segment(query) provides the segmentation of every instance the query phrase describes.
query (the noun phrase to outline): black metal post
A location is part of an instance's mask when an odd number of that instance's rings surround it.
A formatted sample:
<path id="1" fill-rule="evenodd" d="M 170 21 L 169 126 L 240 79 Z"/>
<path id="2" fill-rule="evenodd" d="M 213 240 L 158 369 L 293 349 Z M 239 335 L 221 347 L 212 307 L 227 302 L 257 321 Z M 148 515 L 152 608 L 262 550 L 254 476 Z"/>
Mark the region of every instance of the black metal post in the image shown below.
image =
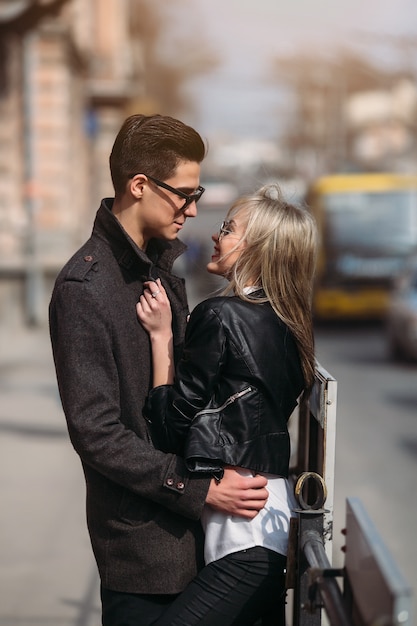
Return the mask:
<path id="1" fill-rule="evenodd" d="M 324 510 L 298 510 L 299 520 L 298 531 L 298 572 L 295 593 L 293 626 L 321 626 L 321 609 L 324 608 L 329 619 L 331 626 L 353 626 L 348 614 L 340 587 L 335 576 L 342 576 L 343 572 L 332 568 L 324 548 L 323 539 L 323 518 Z"/>
<path id="2" fill-rule="evenodd" d="M 297 510 L 298 516 L 298 535 L 297 556 L 298 572 L 297 570 L 296 585 L 294 591 L 293 626 L 321 626 L 321 608 L 316 605 L 315 599 L 311 597 L 312 589 L 310 585 L 309 569 L 310 565 L 305 554 L 302 538 L 306 532 L 316 531 L 320 535 L 323 531 L 323 512 L 315 510 Z"/>

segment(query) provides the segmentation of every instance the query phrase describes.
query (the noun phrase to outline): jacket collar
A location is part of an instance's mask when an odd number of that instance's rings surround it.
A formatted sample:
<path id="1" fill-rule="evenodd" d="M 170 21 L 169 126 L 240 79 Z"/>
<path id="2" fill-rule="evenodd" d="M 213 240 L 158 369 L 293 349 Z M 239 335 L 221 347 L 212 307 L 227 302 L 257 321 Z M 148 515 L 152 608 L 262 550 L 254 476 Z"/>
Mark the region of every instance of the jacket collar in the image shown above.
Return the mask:
<path id="1" fill-rule="evenodd" d="M 153 239 L 149 242 L 146 253 L 139 248 L 120 223 L 112 212 L 113 198 L 105 198 L 102 201 L 94 222 L 93 232 L 108 242 L 112 249 L 114 254 L 120 265 L 128 269 L 139 263 L 142 267 L 142 271 L 147 277 L 152 276 L 152 267 L 155 266 L 163 271 L 170 272 L 173 264 L 177 257 L 185 251 L 187 246 L 179 240 L 167 241 L 160 239 Z"/>
<path id="2" fill-rule="evenodd" d="M 243 291 L 247 298 L 254 299 L 259 299 L 267 297 L 262 287 L 257 286 L 253 286 L 251 287 L 245 287 Z"/>

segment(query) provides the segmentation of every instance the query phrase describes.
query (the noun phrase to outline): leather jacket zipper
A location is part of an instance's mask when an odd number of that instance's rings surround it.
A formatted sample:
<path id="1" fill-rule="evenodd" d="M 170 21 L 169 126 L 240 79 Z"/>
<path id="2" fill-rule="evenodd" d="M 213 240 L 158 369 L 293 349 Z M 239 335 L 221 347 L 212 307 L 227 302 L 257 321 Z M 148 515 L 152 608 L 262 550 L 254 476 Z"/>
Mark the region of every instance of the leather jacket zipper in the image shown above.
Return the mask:
<path id="1" fill-rule="evenodd" d="M 204 409 L 196 413 L 193 419 L 202 414 L 212 413 L 216 413 L 222 410 L 229 405 L 241 397 L 252 391 L 252 387 L 248 387 L 238 392 L 237 392 L 228 398 L 221 406 L 214 408 Z"/>

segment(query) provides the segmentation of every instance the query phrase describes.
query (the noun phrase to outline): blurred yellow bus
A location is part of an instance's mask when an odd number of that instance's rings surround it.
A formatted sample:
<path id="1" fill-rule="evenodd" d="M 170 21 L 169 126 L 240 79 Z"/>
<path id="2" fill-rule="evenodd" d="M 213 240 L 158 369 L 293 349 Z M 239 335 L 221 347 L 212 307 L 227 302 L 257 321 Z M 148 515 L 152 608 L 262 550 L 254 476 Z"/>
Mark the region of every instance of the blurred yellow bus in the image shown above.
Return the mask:
<path id="1" fill-rule="evenodd" d="M 374 319 L 383 317 L 386 311 L 392 281 L 400 270 L 407 256 L 417 250 L 417 176 L 391 173 L 356 173 L 324 176 L 314 181 L 307 193 L 306 202 L 317 221 L 321 237 L 321 243 L 314 300 L 314 312 L 317 319 L 327 320 L 336 319 Z"/>

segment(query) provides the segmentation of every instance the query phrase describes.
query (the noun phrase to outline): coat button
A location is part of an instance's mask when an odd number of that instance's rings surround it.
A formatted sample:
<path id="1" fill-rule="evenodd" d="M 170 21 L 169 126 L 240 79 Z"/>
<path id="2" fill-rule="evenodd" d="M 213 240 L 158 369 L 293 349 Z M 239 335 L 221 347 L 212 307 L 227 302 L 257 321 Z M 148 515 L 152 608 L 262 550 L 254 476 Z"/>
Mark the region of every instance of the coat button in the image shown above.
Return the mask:
<path id="1" fill-rule="evenodd" d="M 176 486 L 178 490 L 184 490 L 185 486 L 183 482 L 178 482 Z"/>
<path id="2" fill-rule="evenodd" d="M 166 483 L 166 485 L 171 486 L 175 483 L 174 482 L 173 478 L 167 478 Z"/>
<path id="3" fill-rule="evenodd" d="M 84 258 L 84 261 L 89 262 L 91 262 L 93 259 L 94 258 L 90 255 L 86 255 Z"/>

